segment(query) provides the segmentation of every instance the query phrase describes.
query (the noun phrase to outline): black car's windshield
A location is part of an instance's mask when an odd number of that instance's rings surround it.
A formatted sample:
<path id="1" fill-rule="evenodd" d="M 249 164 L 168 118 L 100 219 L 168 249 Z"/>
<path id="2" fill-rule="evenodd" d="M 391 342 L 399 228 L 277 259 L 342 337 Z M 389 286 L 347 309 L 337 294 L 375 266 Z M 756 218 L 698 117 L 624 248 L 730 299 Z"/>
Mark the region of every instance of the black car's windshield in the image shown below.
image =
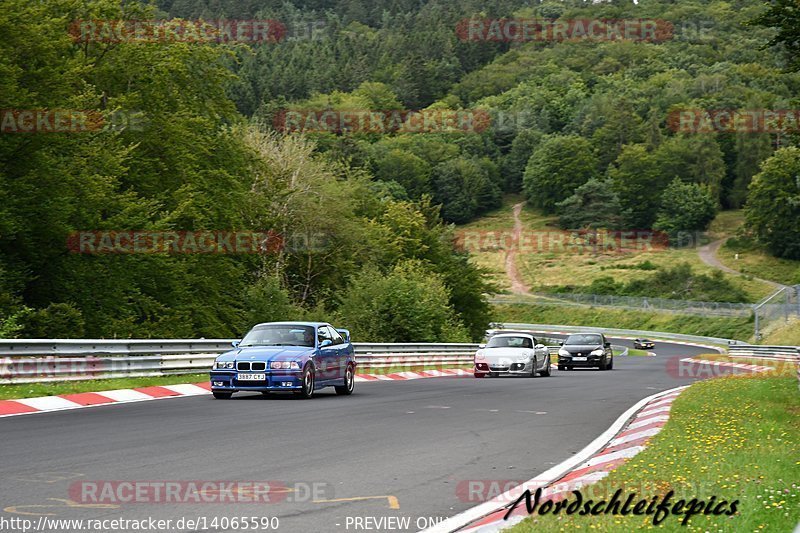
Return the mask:
<path id="1" fill-rule="evenodd" d="M 487 344 L 487 348 L 503 347 L 526 348 L 533 349 L 532 340 L 528 337 L 496 336 L 491 338 Z"/>
<path id="2" fill-rule="evenodd" d="M 571 335 L 566 339 L 565 344 L 568 345 L 597 345 L 601 344 L 601 336 L 597 334 L 577 334 L 575 335 Z"/>
<path id="3" fill-rule="evenodd" d="M 293 346 L 314 347 L 314 328 L 310 326 L 276 325 L 265 325 L 263 326 L 257 326 L 248 333 L 240 343 L 240 347 L 259 346 Z"/>

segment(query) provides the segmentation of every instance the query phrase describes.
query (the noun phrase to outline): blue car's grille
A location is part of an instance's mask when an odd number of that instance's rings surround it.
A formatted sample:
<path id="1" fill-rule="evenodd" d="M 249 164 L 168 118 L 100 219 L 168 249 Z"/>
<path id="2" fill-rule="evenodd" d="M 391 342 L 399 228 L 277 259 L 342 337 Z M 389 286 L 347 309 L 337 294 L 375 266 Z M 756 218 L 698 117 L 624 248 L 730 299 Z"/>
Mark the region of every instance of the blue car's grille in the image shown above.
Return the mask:
<path id="1" fill-rule="evenodd" d="M 237 363 L 237 370 L 242 371 L 266 371 L 266 362 L 253 362 L 241 361 Z"/>

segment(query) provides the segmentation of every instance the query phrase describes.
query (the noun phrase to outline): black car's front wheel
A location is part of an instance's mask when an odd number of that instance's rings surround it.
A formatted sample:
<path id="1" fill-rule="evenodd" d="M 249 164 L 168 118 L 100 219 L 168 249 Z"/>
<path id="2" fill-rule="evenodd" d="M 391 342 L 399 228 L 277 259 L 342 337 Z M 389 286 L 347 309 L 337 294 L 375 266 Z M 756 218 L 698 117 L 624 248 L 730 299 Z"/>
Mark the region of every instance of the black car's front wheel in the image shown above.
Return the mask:
<path id="1" fill-rule="evenodd" d="M 315 377 L 314 369 L 308 364 L 303 370 L 302 379 L 302 386 L 301 390 L 296 393 L 300 396 L 305 399 L 309 399 L 313 397 L 314 393 Z"/>
<path id="2" fill-rule="evenodd" d="M 354 371 L 352 365 L 347 367 L 344 378 L 344 384 L 341 386 L 334 386 L 335 392 L 339 395 L 349 395 L 353 393 L 354 387 Z"/>

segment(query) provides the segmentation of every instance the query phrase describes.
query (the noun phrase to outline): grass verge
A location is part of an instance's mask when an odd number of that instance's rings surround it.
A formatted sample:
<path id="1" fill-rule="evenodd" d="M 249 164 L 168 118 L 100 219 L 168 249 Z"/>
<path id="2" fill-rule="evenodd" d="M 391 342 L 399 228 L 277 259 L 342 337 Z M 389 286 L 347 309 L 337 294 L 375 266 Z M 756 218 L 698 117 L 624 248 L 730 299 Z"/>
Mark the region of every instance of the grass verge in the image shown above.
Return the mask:
<path id="1" fill-rule="evenodd" d="M 707 317 L 666 313 L 652 313 L 620 309 L 532 304 L 494 305 L 493 320 L 499 322 L 536 323 L 543 324 L 576 325 L 590 327 L 602 327 L 669 332 L 745 340 L 749 339 L 753 333 L 752 319 L 748 318 Z"/>
<path id="2" fill-rule="evenodd" d="M 744 274 L 770 280 L 787 285 L 800 284 L 800 261 L 787 259 L 777 258 L 768 253 L 764 248 L 756 243 L 751 239 L 742 237 L 729 239 L 719 250 L 717 256 L 723 264 Z"/>
<path id="3" fill-rule="evenodd" d="M 792 531 L 800 518 L 800 461 L 796 453 L 800 446 L 800 396 L 796 377 L 750 375 L 715 379 L 695 383 L 674 402 L 669 422 L 644 450 L 624 464 L 595 486 L 582 488 L 582 493 L 601 495 L 607 499 L 620 487 L 623 491 L 623 501 L 629 492 L 638 492 L 635 500 L 661 498 L 671 490 L 675 492 L 672 501 L 697 499 L 707 501 L 716 495 L 716 502 L 739 500 L 737 513 L 732 516 L 694 515 L 685 527 L 681 525 L 684 515 L 667 517 L 657 528 L 666 531 Z M 582 516 L 561 514 L 530 517 L 511 530 L 513 532 L 593 530 L 619 532 L 653 529 L 652 516 L 616 515 Z"/>
<path id="4" fill-rule="evenodd" d="M 632 356 L 649 356 L 649 354 L 647 351 L 630 348 L 627 355 Z"/>

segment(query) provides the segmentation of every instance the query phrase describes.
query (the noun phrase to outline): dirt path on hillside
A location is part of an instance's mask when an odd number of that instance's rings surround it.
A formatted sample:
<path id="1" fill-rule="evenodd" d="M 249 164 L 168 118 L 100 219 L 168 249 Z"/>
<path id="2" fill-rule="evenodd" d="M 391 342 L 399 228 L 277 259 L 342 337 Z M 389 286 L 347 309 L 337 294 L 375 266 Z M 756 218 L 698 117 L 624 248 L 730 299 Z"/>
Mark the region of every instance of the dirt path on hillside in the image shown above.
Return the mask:
<path id="1" fill-rule="evenodd" d="M 506 250 L 505 265 L 506 273 L 511 283 L 511 291 L 515 294 L 530 294 L 529 287 L 524 283 L 517 267 L 516 259 L 520 243 L 523 226 L 520 217 L 520 213 L 526 202 L 521 202 L 513 206 L 514 225 L 513 234 L 513 241 L 511 247 Z"/>
<path id="2" fill-rule="evenodd" d="M 728 238 L 717 240 L 698 248 L 698 253 L 701 261 L 710 266 L 735 275 L 744 275 L 743 273 L 726 266 L 721 262 L 717 256 L 717 252 L 727 239 Z M 755 277 L 752 279 L 771 285 L 777 289 L 786 287 L 786 286 L 776 282 Z"/>

